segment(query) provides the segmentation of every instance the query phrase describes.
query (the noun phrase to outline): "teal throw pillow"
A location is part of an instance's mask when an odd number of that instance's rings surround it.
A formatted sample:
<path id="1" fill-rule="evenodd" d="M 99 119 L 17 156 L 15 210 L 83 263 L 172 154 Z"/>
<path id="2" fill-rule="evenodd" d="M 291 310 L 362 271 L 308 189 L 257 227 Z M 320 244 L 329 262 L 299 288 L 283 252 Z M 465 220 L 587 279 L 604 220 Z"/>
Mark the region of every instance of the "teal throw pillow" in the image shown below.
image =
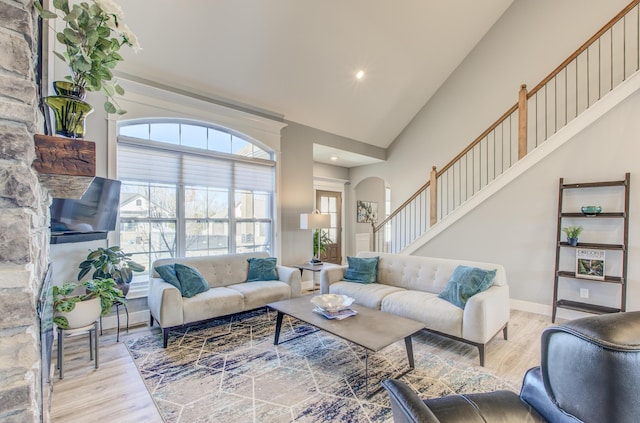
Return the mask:
<path id="1" fill-rule="evenodd" d="M 190 298 L 200 293 L 205 292 L 210 288 L 208 283 L 202 275 L 197 269 L 177 263 L 174 266 L 178 280 L 179 279 L 181 287 L 181 292 L 183 297 Z"/>
<path id="2" fill-rule="evenodd" d="M 167 265 L 156 266 L 154 269 L 160 276 L 163 280 L 169 283 L 174 286 L 179 290 L 181 290 L 181 285 L 176 273 L 175 269 L 174 264 L 165 264 Z"/>
<path id="3" fill-rule="evenodd" d="M 447 285 L 444 289 L 438 296 L 458 307 L 464 309 L 466 303 L 470 297 L 489 288 L 494 280 L 496 274 L 496 270 L 486 270 L 473 267 L 459 265 L 454 271 Z"/>
<path id="4" fill-rule="evenodd" d="M 344 279 L 349 281 L 363 283 L 367 284 L 376 282 L 377 276 L 379 257 L 361 258 L 348 256 L 347 259 L 348 263 L 348 267 L 345 272 Z"/>
<path id="5" fill-rule="evenodd" d="M 247 282 L 260 281 L 279 280 L 278 274 L 276 268 L 277 258 L 270 257 L 268 258 L 251 258 L 247 259 L 249 266 Z"/>

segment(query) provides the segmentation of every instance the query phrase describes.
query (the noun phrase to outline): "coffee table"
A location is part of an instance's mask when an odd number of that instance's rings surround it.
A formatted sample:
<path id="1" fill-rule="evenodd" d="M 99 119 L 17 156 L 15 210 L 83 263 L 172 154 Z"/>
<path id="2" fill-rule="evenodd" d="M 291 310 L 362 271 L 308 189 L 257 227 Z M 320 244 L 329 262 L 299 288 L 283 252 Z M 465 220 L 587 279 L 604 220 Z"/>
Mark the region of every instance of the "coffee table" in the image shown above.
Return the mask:
<path id="1" fill-rule="evenodd" d="M 404 338 L 409 365 L 409 369 L 400 375 L 404 375 L 414 368 L 414 361 L 412 343 L 412 335 L 424 328 L 423 323 L 355 304 L 350 307 L 358 312 L 358 314 L 342 320 L 328 319 L 313 311 L 314 305 L 309 301 L 314 295 L 306 295 L 291 299 L 266 304 L 270 308 L 277 311 L 274 345 L 278 345 L 284 314 L 288 315 L 364 348 L 365 352 L 365 387 L 367 396 L 369 396 L 368 383 L 368 359 L 369 351 L 376 352 Z M 288 340 L 289 341 L 309 334 L 307 333 Z M 376 393 L 379 389 L 371 393 Z"/>

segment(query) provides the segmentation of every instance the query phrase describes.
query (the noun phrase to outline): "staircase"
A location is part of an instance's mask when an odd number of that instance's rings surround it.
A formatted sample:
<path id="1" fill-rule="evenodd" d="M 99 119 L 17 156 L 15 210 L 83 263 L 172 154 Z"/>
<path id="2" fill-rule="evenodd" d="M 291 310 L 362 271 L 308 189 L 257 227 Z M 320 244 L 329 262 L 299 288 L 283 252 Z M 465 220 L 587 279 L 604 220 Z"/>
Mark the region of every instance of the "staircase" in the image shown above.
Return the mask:
<path id="1" fill-rule="evenodd" d="M 530 91 L 522 84 L 518 94 L 518 101 L 454 158 L 439 170 L 434 166 L 427 182 L 387 218 L 372 229 L 374 251 L 410 254 L 423 245 L 566 142 L 640 88 L 640 0 L 634 0 L 587 41 Z"/>

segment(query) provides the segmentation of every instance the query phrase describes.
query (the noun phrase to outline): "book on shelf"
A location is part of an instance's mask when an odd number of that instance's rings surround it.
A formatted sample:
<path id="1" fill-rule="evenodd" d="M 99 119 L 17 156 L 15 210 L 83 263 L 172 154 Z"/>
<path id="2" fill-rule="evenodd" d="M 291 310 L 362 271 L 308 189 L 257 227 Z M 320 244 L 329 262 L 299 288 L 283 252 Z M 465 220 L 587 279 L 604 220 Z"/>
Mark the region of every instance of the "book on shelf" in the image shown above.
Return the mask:
<path id="1" fill-rule="evenodd" d="M 604 280 L 605 258 L 605 251 L 594 249 L 580 248 L 576 250 L 576 276 L 580 278 L 594 279 L 597 280 Z"/>
<path id="2" fill-rule="evenodd" d="M 350 308 L 345 309 L 337 311 L 329 311 L 321 309 L 317 307 L 312 310 L 328 319 L 332 319 L 341 320 L 346 318 L 357 314 L 357 311 Z"/>

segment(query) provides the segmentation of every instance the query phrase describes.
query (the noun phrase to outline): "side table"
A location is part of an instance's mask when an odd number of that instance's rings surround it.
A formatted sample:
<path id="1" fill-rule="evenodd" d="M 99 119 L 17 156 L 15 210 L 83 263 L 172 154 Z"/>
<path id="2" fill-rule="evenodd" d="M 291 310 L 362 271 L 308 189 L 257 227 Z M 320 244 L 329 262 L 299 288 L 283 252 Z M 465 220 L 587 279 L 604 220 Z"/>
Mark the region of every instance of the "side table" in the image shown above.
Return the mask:
<path id="1" fill-rule="evenodd" d="M 302 277 L 304 270 L 311 271 L 309 272 L 317 273 L 321 272 L 324 268 L 336 266 L 334 263 L 326 263 L 316 264 L 308 262 L 308 263 L 289 265 L 287 266 L 299 269 L 301 277 Z M 316 287 L 315 280 L 313 282 L 313 287 L 312 291 L 315 292 Z"/>
<path id="2" fill-rule="evenodd" d="M 117 335 L 116 342 L 119 342 L 120 324 L 120 305 L 124 308 L 126 316 L 126 330 L 128 334 L 129 326 L 129 315 L 126 303 L 116 300 L 111 307 L 116 306 L 117 328 Z M 100 335 L 102 336 L 103 333 L 102 328 L 102 316 L 100 316 Z"/>

